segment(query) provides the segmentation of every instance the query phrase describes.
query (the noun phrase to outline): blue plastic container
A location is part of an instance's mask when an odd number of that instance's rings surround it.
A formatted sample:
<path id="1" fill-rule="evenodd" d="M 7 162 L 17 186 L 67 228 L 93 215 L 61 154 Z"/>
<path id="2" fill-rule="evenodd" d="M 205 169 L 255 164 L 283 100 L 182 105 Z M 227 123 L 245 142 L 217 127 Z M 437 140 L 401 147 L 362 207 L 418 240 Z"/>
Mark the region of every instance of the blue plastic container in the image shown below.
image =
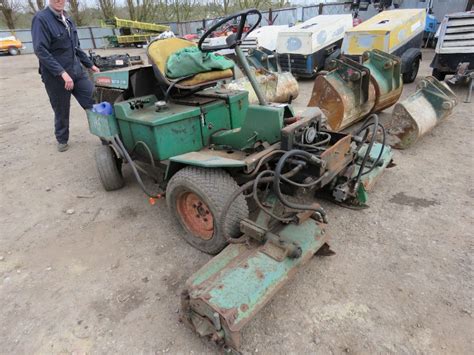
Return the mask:
<path id="1" fill-rule="evenodd" d="M 435 33 L 437 29 L 438 25 L 438 22 L 435 16 L 431 14 L 427 14 L 426 19 L 425 28 L 425 32 L 431 33 Z"/>
<path id="2" fill-rule="evenodd" d="M 113 113 L 113 106 L 108 102 L 104 102 L 97 104 L 93 105 L 92 111 L 99 114 L 104 115 L 112 115 Z"/>

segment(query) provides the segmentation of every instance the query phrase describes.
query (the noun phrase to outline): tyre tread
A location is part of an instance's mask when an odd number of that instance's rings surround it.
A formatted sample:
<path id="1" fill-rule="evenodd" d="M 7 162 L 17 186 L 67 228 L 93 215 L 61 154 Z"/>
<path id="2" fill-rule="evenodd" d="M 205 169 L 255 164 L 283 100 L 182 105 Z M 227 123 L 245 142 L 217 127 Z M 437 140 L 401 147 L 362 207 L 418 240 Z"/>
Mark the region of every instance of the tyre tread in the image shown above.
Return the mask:
<path id="1" fill-rule="evenodd" d="M 177 172 L 169 181 L 166 192 L 168 206 L 175 215 L 177 213 L 172 210 L 174 205 L 171 200 L 173 190 L 179 186 L 196 186 L 199 190 L 203 192 L 217 210 L 221 211 L 231 194 L 239 187 L 235 180 L 225 171 L 221 169 L 212 169 L 189 166 Z M 240 222 L 243 218 L 247 218 L 249 213 L 247 204 L 243 195 L 240 195 L 231 206 L 229 210 L 225 228 L 228 236 L 237 237 L 240 232 Z M 227 243 L 219 230 L 220 236 L 211 238 L 215 243 L 205 250 L 201 250 L 211 254 L 218 253 Z M 220 216 L 214 216 L 214 222 L 216 226 L 220 218 Z"/>
<path id="2" fill-rule="evenodd" d="M 109 146 L 105 145 L 102 145 L 97 148 L 95 152 L 95 156 L 96 164 L 100 179 L 103 186 L 106 191 L 111 191 L 121 189 L 124 185 L 124 180 L 120 170 L 116 163 L 114 154 Z"/>

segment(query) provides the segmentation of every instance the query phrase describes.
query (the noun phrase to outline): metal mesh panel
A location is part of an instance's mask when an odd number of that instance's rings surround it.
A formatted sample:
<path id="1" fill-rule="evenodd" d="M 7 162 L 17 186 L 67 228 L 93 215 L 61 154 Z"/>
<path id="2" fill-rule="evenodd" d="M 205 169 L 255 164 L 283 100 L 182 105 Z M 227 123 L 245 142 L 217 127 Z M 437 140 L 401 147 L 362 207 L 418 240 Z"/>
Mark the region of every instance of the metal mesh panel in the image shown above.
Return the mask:
<path id="1" fill-rule="evenodd" d="M 318 6 L 313 6 L 309 7 L 304 7 L 303 10 L 303 16 L 302 18 L 303 22 L 318 15 Z"/>
<path id="2" fill-rule="evenodd" d="M 343 4 L 339 5 L 325 5 L 323 8 L 323 13 L 321 14 L 328 15 L 346 14 L 350 14 L 351 12 L 350 8 L 348 5 L 347 7 Z"/>

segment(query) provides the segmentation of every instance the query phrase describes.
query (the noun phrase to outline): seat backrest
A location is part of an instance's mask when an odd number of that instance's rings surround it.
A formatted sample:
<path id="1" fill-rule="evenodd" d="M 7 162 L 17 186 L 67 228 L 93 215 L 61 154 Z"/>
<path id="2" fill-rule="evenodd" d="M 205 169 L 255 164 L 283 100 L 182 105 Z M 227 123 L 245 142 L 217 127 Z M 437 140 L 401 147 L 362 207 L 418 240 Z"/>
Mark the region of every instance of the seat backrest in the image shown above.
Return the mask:
<path id="1" fill-rule="evenodd" d="M 166 64 L 170 56 L 174 53 L 181 49 L 192 46 L 197 46 L 192 42 L 184 39 L 178 38 L 167 38 L 169 39 L 156 40 L 151 43 L 148 47 L 147 52 L 148 56 L 152 62 L 162 74 L 164 77 L 166 74 Z"/>
<path id="2" fill-rule="evenodd" d="M 147 50 L 147 54 L 158 82 L 163 87 L 167 88 L 173 83 L 174 87 L 182 89 L 196 89 L 215 84 L 219 80 L 233 78 L 233 73 L 232 69 L 220 70 L 214 70 L 207 72 L 197 74 L 190 78 L 182 80 L 170 79 L 166 77 L 166 67 L 169 57 L 176 52 L 187 47 L 196 46 L 196 43 L 180 38 L 167 38 L 169 39 L 155 40 L 150 43 Z"/>

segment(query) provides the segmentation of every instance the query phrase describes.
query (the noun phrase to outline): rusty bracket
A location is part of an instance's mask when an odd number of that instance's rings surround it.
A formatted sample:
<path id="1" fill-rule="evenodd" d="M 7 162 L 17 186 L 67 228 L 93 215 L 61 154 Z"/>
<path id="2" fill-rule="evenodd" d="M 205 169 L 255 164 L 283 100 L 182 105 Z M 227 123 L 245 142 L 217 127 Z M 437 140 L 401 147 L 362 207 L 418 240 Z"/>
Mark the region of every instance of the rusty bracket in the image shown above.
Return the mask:
<path id="1" fill-rule="evenodd" d="M 296 214 L 295 221 L 296 224 L 299 225 L 303 224 L 304 222 L 310 218 L 311 218 L 316 221 L 321 222 L 322 222 L 322 219 L 319 213 L 309 210 L 307 211 L 303 211 Z M 317 203 L 313 203 L 311 206 L 315 208 L 321 208 L 321 205 Z"/>
<path id="2" fill-rule="evenodd" d="M 240 229 L 242 233 L 255 240 L 260 243 L 264 243 L 261 251 L 276 260 L 282 262 L 286 257 L 293 258 L 298 258 L 301 254 L 301 248 L 295 243 L 286 241 L 278 235 L 262 227 L 255 222 L 248 219 L 243 219 L 240 224 Z M 305 211 L 297 214 L 296 219 L 296 224 L 301 224 L 308 219 L 311 218 L 314 213 L 313 211 Z"/>
<path id="3" fill-rule="evenodd" d="M 354 92 L 356 99 L 356 103 L 361 105 L 367 102 L 369 93 L 370 77 L 370 70 L 366 68 L 358 63 L 346 57 L 341 57 L 343 58 L 332 61 L 330 66 L 330 70 L 334 70 L 341 78 L 354 88 Z"/>
<path id="4" fill-rule="evenodd" d="M 362 57 L 363 66 L 370 70 L 370 79 L 375 91 L 375 104 L 371 112 L 379 112 L 391 106 L 397 102 L 402 92 L 403 86 L 403 81 L 401 75 L 401 59 L 394 55 L 375 49 L 365 52 Z"/>
<path id="5" fill-rule="evenodd" d="M 255 222 L 248 219 L 243 219 L 240 223 L 240 230 L 242 233 L 255 240 L 262 243 L 266 240 L 265 237 L 266 233 L 268 232 L 267 229 L 263 228 Z"/>
<path id="6" fill-rule="evenodd" d="M 267 238 L 266 242 L 261 250 L 265 254 L 269 256 L 275 260 L 281 262 L 287 258 L 300 258 L 302 251 L 298 244 L 294 242 L 290 242 L 286 241 L 278 235 L 268 232 L 266 236 Z"/>

